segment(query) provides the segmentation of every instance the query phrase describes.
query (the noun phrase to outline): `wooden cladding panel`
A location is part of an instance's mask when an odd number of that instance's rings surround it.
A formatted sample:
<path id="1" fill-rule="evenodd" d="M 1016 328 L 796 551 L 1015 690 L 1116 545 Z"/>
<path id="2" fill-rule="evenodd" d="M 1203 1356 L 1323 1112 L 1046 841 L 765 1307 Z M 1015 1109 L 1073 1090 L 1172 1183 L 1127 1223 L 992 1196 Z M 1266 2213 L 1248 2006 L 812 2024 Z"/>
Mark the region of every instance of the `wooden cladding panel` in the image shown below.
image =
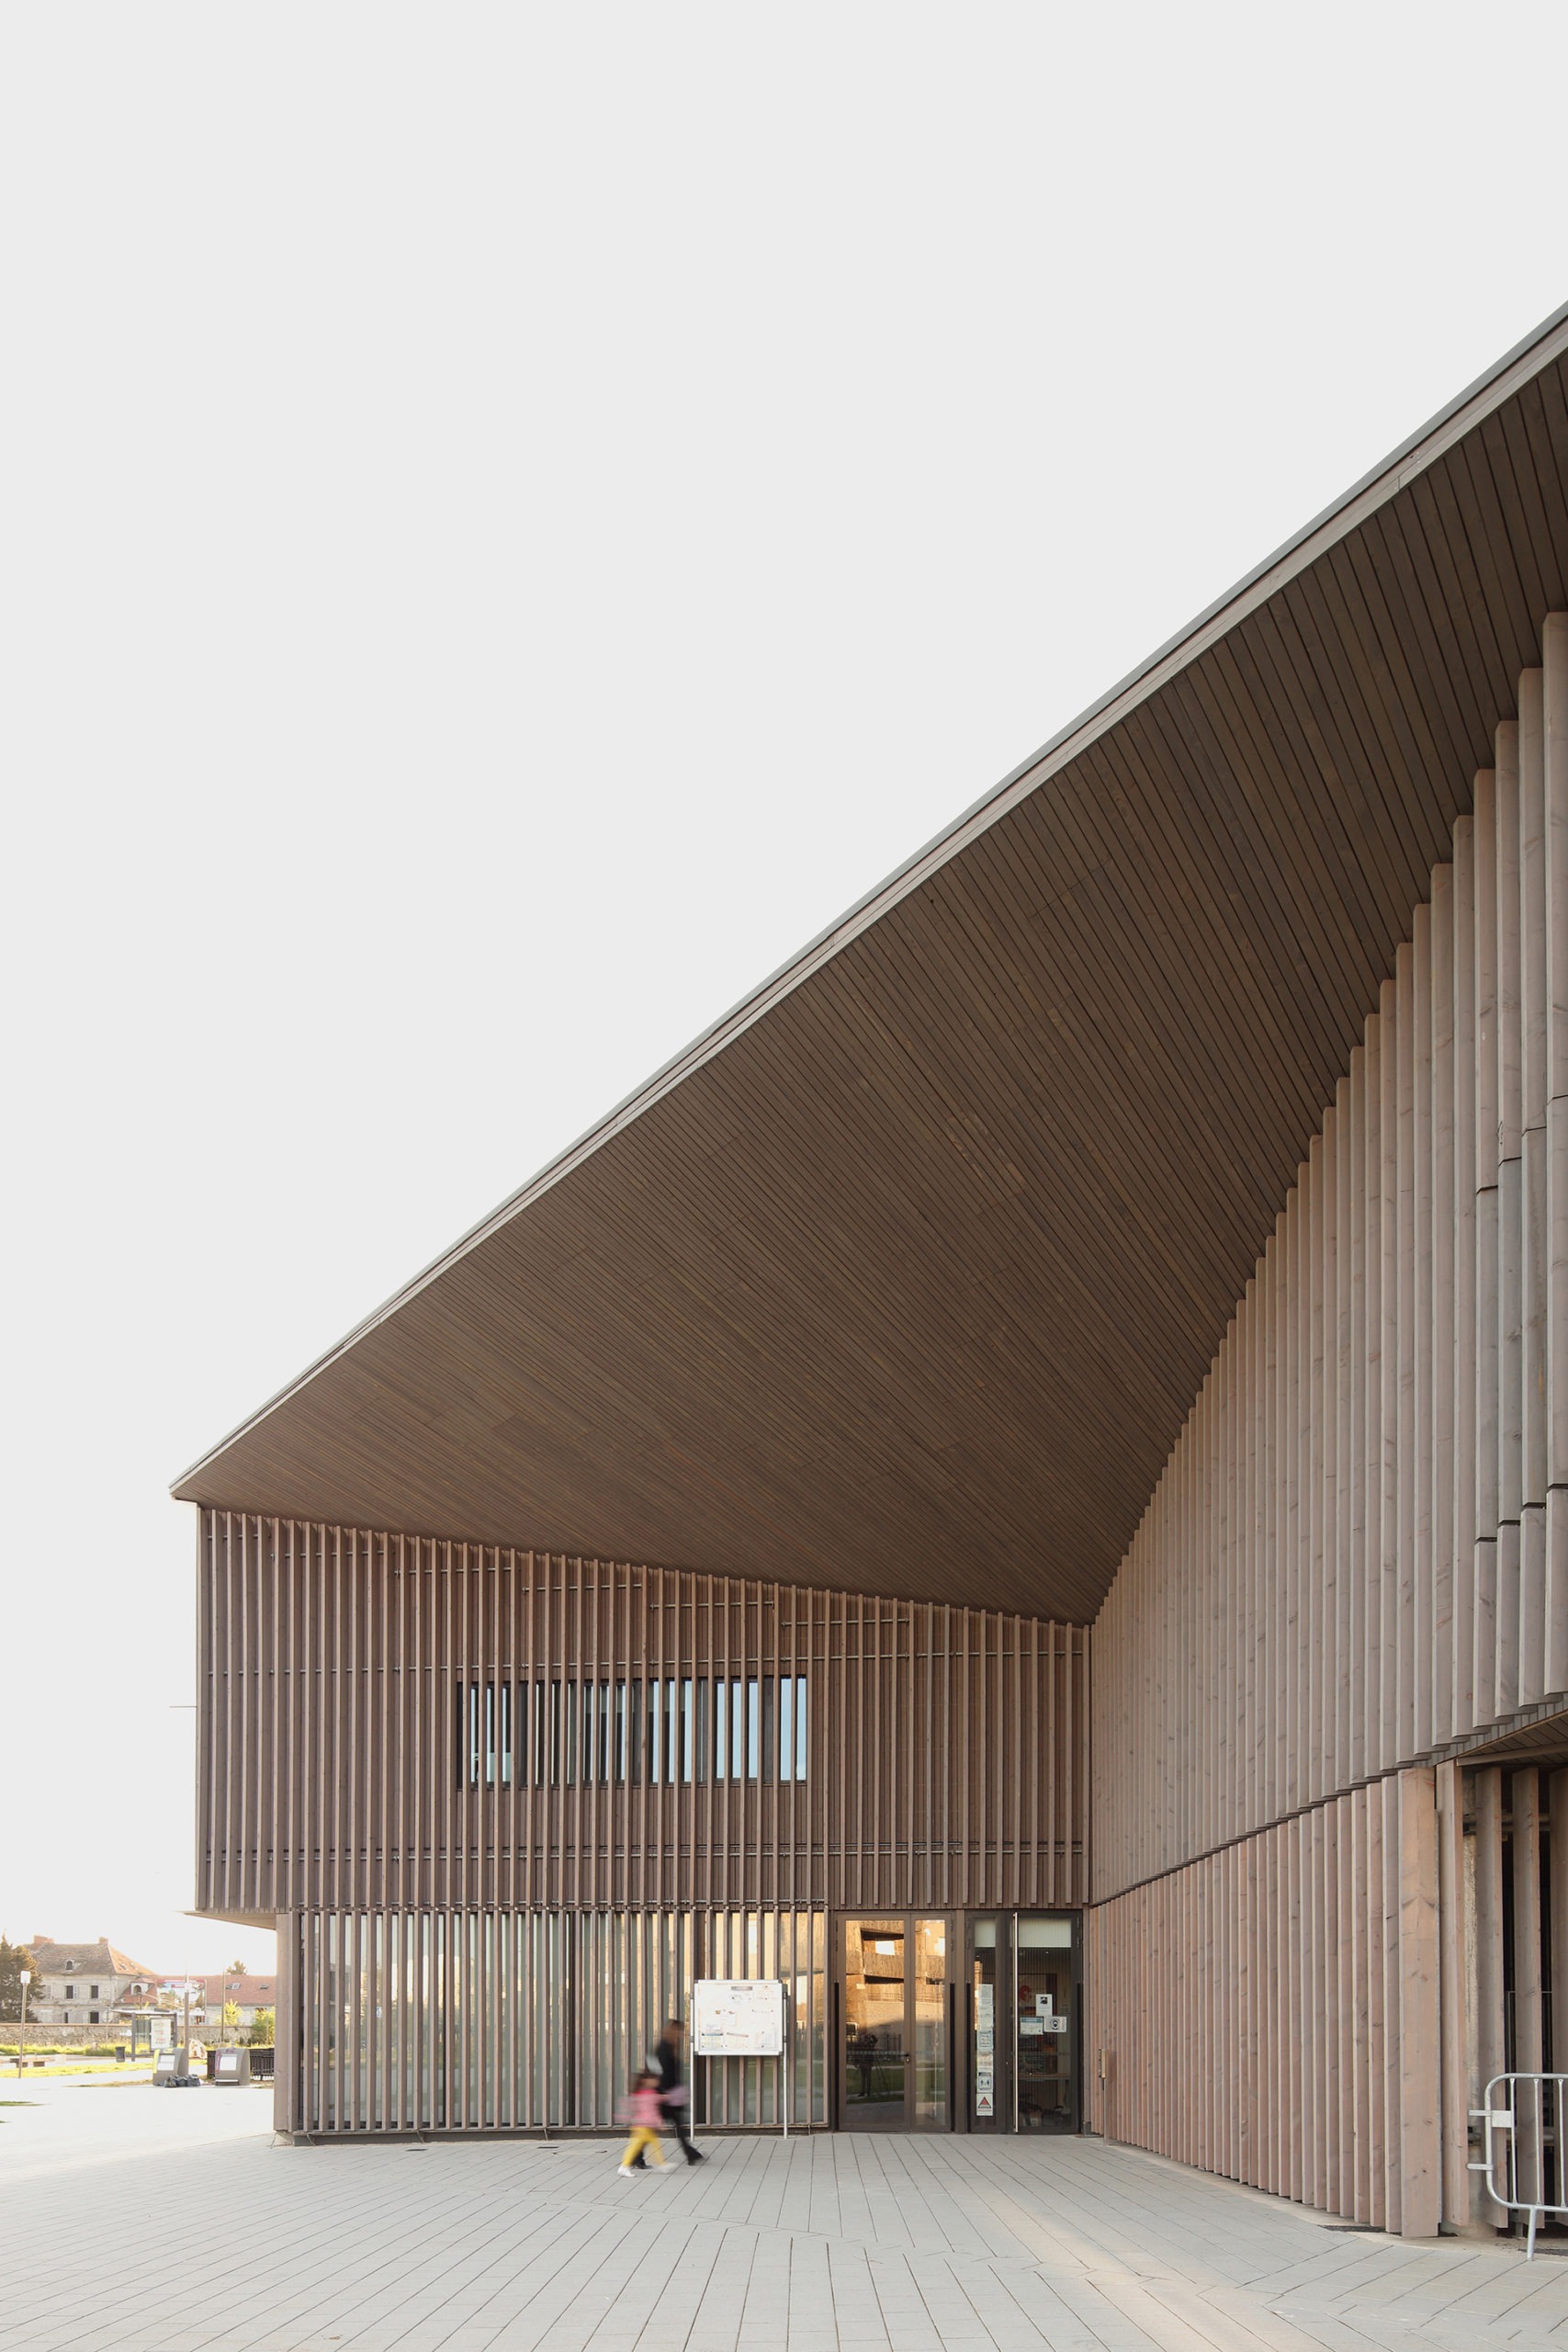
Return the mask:
<path id="1" fill-rule="evenodd" d="M 1518 721 L 1507 720 L 1416 917 L 1095 1625 L 1091 1661 L 1099 1772 L 1094 1812 L 1095 1894 L 1106 1896 L 1568 1690 L 1568 614 L 1546 620 L 1541 665 L 1518 680 Z"/>
<path id="2" fill-rule="evenodd" d="M 1449 843 L 1543 613 L 1568 595 L 1568 420 L 1559 323 L 1524 367 L 1379 479 L 776 978 L 180 1483 L 186 1498 L 339 1522 L 441 1529 L 493 1544 L 525 1527 L 550 1548 L 1084 1620 L 1100 1605 L 1306 1146 Z M 1447 1275 L 1424 1241 L 1447 1177 L 1409 1204 L 1422 1250 L 1392 1270 L 1444 1319 Z M 1442 1040 L 1411 1069 L 1410 1130 L 1447 1129 Z M 1444 917 L 1429 943 L 1413 943 L 1399 985 L 1423 1022 L 1428 978 L 1443 1004 Z"/>
<path id="3" fill-rule="evenodd" d="M 246 1917 L 294 1910 L 823 1905 L 1051 1907 L 1080 1904 L 1087 1894 L 1087 1636 L 1082 1629 L 1011 1616 L 209 1511 L 201 1514 L 199 1909 Z M 473 1784 L 461 1765 L 468 1685 L 615 1678 L 805 1678 L 810 1747 L 806 1778 Z"/>
<path id="4" fill-rule="evenodd" d="M 692 2071 L 693 2124 L 703 2130 L 743 2128 L 819 2127 L 827 2121 L 828 1921 L 821 1912 L 440 1912 L 410 1915 L 378 1910 L 364 1913 L 304 1912 L 279 1919 L 279 1976 L 293 2030 L 279 2036 L 275 2128 L 314 2134 L 613 2129 L 628 2085 L 669 2016 L 687 2016 L 694 1977 L 782 1977 L 791 1988 L 784 2066 L 773 2059 L 694 2061 Z"/>
<path id="5" fill-rule="evenodd" d="M 1442 2217 L 1468 2219 L 1462 2036 L 1445 2024 L 1438 1904 L 1439 1814 L 1431 1770 L 1416 1769 L 1361 1788 L 1096 1906 L 1085 1918 L 1087 2122 L 1103 2135 L 1377 2227 L 1428 2237 Z M 1455 2206 L 1444 2209 L 1444 2153 Z M 1450 2022 L 1462 1985 L 1448 1985 Z"/>

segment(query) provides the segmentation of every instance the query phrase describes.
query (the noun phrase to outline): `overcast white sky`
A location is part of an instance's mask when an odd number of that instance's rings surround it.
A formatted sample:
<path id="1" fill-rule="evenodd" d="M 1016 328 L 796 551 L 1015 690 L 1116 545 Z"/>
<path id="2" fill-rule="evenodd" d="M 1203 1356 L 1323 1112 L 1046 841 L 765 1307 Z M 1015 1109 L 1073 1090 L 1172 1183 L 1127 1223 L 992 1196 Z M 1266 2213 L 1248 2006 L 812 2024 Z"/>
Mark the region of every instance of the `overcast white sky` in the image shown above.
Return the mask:
<path id="1" fill-rule="evenodd" d="M 87 6 L 36 0 L 0 17 L 0 773 L 5 778 L 5 1562 L 0 1597 L 0 1929 L 109 1937 L 166 1970 L 270 1954 L 270 1939 L 190 1922 L 194 1524 L 165 1489 L 187 1462 L 1568 297 L 1562 167 L 1568 15 L 1559 6 Z"/>

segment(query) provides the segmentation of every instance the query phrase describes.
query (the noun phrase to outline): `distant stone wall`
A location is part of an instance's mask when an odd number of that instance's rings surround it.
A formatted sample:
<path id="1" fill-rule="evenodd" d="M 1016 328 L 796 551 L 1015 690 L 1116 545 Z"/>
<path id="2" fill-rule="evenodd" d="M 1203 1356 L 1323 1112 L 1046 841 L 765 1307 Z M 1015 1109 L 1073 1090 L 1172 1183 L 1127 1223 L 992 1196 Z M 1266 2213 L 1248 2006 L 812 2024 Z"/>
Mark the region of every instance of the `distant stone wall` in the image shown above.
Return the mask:
<path id="1" fill-rule="evenodd" d="M 123 2041 L 129 2047 L 132 2032 L 129 2021 L 117 2019 L 98 2024 L 37 2023 L 29 2017 L 25 2029 L 27 2048 L 37 2050 L 84 2048 Z M 16 2051 L 18 2023 L 13 2019 L 0 2022 L 0 2050 Z"/>

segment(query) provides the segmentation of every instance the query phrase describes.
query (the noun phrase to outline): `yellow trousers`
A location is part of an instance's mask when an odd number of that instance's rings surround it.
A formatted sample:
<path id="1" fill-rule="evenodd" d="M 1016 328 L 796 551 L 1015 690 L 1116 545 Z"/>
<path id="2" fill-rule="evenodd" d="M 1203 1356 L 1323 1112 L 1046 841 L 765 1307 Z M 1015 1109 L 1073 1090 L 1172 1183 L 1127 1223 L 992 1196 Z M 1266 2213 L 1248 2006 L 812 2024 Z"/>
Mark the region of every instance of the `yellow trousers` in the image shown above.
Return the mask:
<path id="1" fill-rule="evenodd" d="M 648 2126 L 637 2126 L 632 2130 L 622 2161 L 623 2166 L 629 2165 L 637 2155 L 645 2150 L 650 2151 L 655 2164 L 662 2167 L 664 2162 L 659 2132 Z"/>

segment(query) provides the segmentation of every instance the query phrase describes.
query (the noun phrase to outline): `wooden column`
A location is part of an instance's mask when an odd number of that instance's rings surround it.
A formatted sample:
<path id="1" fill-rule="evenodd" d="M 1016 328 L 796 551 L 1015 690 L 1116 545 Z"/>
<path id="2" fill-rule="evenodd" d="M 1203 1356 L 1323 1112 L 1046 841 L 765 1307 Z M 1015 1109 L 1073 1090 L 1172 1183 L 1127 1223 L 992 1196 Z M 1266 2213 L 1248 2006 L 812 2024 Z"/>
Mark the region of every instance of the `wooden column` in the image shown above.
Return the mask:
<path id="1" fill-rule="evenodd" d="M 1540 2074 L 1543 2066 L 1543 1984 L 1540 1894 L 1540 1818 L 1539 1770 L 1530 1766 L 1511 1774 L 1514 1999 L 1514 2044 L 1512 2072 L 1521 2075 Z M 1533 2101 L 1521 2088 L 1515 2104 L 1519 2117 L 1518 2194 L 1525 2199 L 1537 2193 L 1533 2165 Z"/>
<path id="2" fill-rule="evenodd" d="M 1542 631 L 1542 729 L 1545 889 L 1547 1056 L 1546 1111 L 1546 1687 L 1553 1694 L 1568 1688 L 1568 613 L 1549 616 Z"/>
<path id="3" fill-rule="evenodd" d="M 1545 1695 L 1546 1636 L 1545 1563 L 1546 1449 L 1546 1208 L 1547 967 L 1542 673 L 1530 668 L 1519 679 L 1520 940 L 1520 1229 L 1521 1343 L 1520 1465 L 1521 1704 L 1538 1702 Z"/>
<path id="4" fill-rule="evenodd" d="M 1497 1655 L 1496 1712 L 1510 1714 L 1520 1703 L 1520 1514 L 1522 1507 L 1523 1305 L 1522 1226 L 1519 823 L 1518 727 L 1511 722 L 1498 728 L 1495 740 L 1497 983 L 1498 1398 Z"/>
<path id="5" fill-rule="evenodd" d="M 1473 1726 L 1477 1720 L 1475 1634 L 1478 1600 L 1476 1568 L 1476 1407 L 1474 1365 L 1476 1340 L 1476 1227 L 1475 1162 L 1476 967 L 1474 924 L 1474 825 L 1472 817 L 1461 817 L 1454 829 L 1453 947 L 1453 1171 L 1451 1418 L 1453 1437 L 1450 1504 L 1454 1616 L 1453 1723 L 1457 1728 Z"/>
<path id="6" fill-rule="evenodd" d="M 1474 1537 L 1474 1671 L 1476 1723 L 1485 1723 L 1495 1716 L 1498 1689 L 1496 1607 L 1498 1498 L 1498 1384 L 1499 1316 L 1498 1283 L 1496 916 L 1496 800 L 1495 770 L 1485 769 L 1474 778 L 1472 906 L 1475 967 L 1474 997 L 1475 1046 L 1473 1144 L 1474 1181 L 1474 1359 L 1472 1372 L 1475 1433 Z"/>
<path id="7" fill-rule="evenodd" d="M 1400 2234 L 1427 2238 L 1437 2234 L 1442 2204 L 1440 2113 L 1441 2048 L 1438 1919 L 1438 1832 L 1434 1772 L 1419 1768 L 1398 1775 L 1398 1921 L 1400 2049 L 1399 2155 L 1400 2159 Z"/>
<path id="8" fill-rule="evenodd" d="M 1497 1766 L 1482 1766 L 1474 1772 L 1475 1833 L 1474 1871 L 1476 2077 L 1472 2085 L 1473 2103 L 1479 2105 L 1486 2084 L 1506 2070 L 1504 1878 L 1503 1873 L 1503 1773 Z"/>
<path id="9" fill-rule="evenodd" d="M 1469 2219 L 1468 2128 L 1470 2089 L 1466 2056 L 1467 1990 L 1464 1920 L 1464 1835 L 1461 1768 L 1450 1760 L 1436 1768 L 1438 1899 L 1441 2058 L 1441 2214 L 1444 2224 L 1456 2229 Z"/>

